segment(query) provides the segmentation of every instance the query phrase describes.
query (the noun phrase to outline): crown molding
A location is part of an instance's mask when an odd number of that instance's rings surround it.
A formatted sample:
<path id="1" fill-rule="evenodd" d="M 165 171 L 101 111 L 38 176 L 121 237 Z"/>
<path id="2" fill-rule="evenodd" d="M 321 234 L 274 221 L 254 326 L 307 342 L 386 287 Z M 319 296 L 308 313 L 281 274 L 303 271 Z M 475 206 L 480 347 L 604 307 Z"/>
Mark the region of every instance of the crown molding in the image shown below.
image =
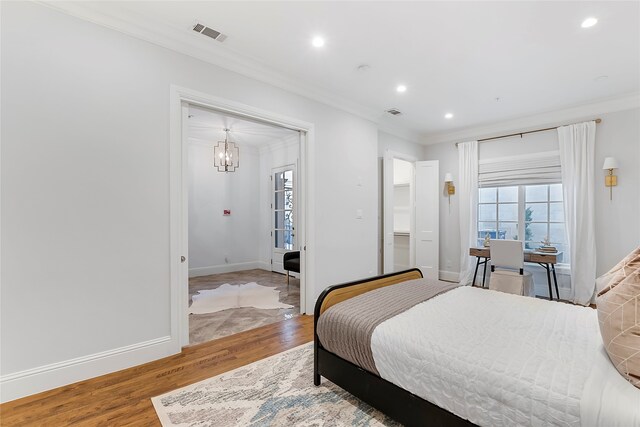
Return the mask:
<path id="1" fill-rule="evenodd" d="M 539 127 L 550 127 L 562 125 L 572 121 L 595 119 L 597 115 L 632 109 L 640 107 L 640 93 L 636 92 L 615 97 L 607 98 L 550 112 L 546 112 L 486 125 L 467 128 L 452 132 L 422 135 L 421 143 L 427 145 L 452 142 L 459 142 L 467 140 L 475 140 L 494 136 L 505 133 L 511 133 L 524 132 Z"/>
<path id="2" fill-rule="evenodd" d="M 78 1 L 69 2 L 35 1 L 39 4 L 57 11 L 128 35 L 192 57 L 255 80 L 261 81 L 301 96 L 355 115 L 377 124 L 382 112 L 336 95 L 325 89 L 284 75 L 254 59 L 231 50 L 202 37 L 196 33 L 187 31 L 183 28 L 170 26 L 165 23 L 156 23 L 164 29 L 162 33 L 157 31 L 148 16 L 141 16 L 138 20 L 134 14 L 126 17 L 100 11 L 91 3 Z"/>

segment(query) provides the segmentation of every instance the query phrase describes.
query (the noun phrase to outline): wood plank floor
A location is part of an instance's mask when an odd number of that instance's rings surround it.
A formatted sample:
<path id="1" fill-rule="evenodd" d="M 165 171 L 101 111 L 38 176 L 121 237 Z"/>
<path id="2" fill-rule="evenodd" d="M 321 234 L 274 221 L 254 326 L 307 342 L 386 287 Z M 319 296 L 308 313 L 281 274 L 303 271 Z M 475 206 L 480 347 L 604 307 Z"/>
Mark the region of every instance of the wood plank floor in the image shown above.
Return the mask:
<path id="1" fill-rule="evenodd" d="M 182 353 L 142 365 L 13 401 L 0 405 L 0 425 L 5 426 L 64 426 L 69 425 L 92 426 L 119 426 L 123 425 L 148 426 L 160 426 L 159 421 L 153 408 L 150 398 L 231 370 L 308 342 L 313 339 L 313 317 L 304 315 L 213 341 L 185 348 Z"/>

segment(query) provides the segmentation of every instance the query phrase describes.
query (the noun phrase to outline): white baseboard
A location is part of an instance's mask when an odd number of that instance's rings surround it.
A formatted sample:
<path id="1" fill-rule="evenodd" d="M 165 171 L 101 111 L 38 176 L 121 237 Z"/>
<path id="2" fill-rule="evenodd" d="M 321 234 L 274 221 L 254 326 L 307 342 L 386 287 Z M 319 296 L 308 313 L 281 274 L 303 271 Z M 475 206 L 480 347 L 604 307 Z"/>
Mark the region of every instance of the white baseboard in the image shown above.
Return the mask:
<path id="1" fill-rule="evenodd" d="M 225 264 L 212 266 L 191 268 L 189 270 L 189 277 L 196 277 L 217 274 L 256 269 L 261 269 L 270 270 L 270 265 L 264 262 L 258 261 L 247 262 L 230 264 Z"/>
<path id="2" fill-rule="evenodd" d="M 0 402 L 2 403 L 73 383 L 135 366 L 175 354 L 181 351 L 178 340 L 167 336 L 90 355 L 51 364 L 1 376 L 0 381 Z"/>
<path id="3" fill-rule="evenodd" d="M 439 273 L 439 279 L 444 281 L 457 282 L 459 281 L 459 272 L 453 272 L 440 270 Z"/>

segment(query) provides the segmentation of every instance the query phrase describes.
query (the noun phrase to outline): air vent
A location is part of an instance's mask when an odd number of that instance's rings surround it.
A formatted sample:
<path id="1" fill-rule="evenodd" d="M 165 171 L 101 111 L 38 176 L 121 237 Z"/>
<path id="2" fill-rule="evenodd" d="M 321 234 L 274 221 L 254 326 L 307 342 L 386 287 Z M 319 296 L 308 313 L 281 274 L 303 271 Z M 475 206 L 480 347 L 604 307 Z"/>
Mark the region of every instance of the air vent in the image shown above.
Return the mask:
<path id="1" fill-rule="evenodd" d="M 395 116 L 403 114 L 398 110 L 394 108 L 392 108 L 388 110 L 385 111 L 388 113 Z"/>
<path id="2" fill-rule="evenodd" d="M 227 37 L 227 36 L 218 31 L 199 23 L 196 23 L 192 30 L 209 37 L 222 43 Z"/>

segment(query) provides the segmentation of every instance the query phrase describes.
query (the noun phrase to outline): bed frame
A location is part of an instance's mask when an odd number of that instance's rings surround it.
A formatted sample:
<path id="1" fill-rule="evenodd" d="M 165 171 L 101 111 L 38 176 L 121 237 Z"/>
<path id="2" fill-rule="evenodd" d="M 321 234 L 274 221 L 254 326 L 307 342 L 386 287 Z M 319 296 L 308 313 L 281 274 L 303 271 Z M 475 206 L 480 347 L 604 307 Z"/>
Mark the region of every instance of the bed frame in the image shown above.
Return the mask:
<path id="1" fill-rule="evenodd" d="M 363 369 L 323 348 L 317 334 L 317 324 L 319 316 L 331 306 L 350 298 L 375 289 L 424 277 L 418 268 L 408 270 L 332 286 L 323 291 L 316 302 L 314 314 L 314 384 L 319 387 L 323 376 L 358 398 L 406 426 L 474 426 L 474 424 L 387 381 L 378 376 Z"/>

